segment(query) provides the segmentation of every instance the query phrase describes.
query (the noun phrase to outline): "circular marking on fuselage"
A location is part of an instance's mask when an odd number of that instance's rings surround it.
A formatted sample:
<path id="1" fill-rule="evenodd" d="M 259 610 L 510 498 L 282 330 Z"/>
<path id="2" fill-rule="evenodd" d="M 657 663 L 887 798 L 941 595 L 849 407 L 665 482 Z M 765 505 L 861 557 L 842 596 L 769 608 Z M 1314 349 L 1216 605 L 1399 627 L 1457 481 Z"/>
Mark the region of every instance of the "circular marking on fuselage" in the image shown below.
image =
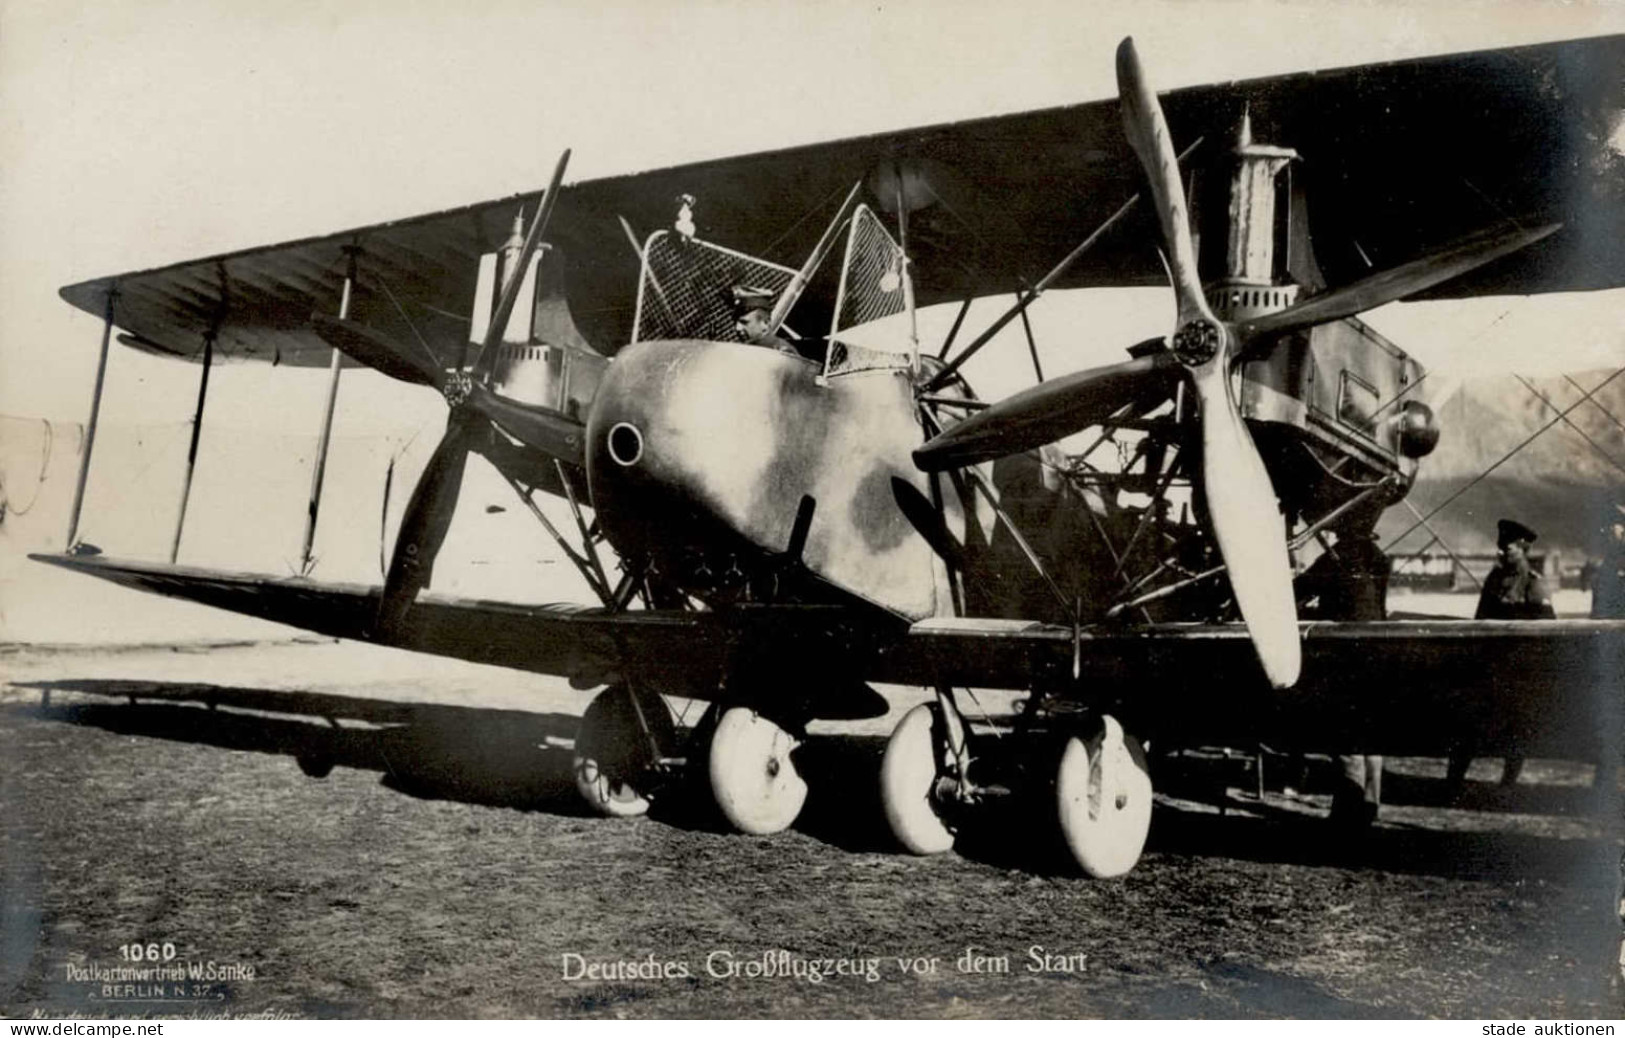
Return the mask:
<path id="1" fill-rule="evenodd" d="M 642 458 L 644 444 L 641 432 L 635 425 L 627 422 L 620 422 L 612 426 L 606 437 L 606 447 L 612 459 L 622 467 L 632 467 Z"/>

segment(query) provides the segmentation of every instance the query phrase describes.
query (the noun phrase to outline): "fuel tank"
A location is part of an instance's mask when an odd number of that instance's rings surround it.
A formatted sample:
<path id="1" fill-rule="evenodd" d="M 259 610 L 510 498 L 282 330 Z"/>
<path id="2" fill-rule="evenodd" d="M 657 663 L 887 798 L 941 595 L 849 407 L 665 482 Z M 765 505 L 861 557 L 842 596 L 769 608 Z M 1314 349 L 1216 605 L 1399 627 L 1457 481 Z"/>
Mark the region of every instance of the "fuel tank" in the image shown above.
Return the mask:
<path id="1" fill-rule="evenodd" d="M 594 507 L 604 533 L 623 554 L 643 554 L 680 586 L 698 564 L 713 578 L 719 566 L 744 574 L 794 563 L 798 513 L 806 513 L 799 562 L 817 581 L 913 621 L 938 612 L 943 566 L 899 505 L 900 499 L 929 497 L 932 490 L 909 456 L 924 440 L 906 371 L 871 371 L 823 380 L 815 363 L 759 346 L 702 340 L 655 340 L 629 345 L 608 365 L 587 421 L 587 468 Z"/>

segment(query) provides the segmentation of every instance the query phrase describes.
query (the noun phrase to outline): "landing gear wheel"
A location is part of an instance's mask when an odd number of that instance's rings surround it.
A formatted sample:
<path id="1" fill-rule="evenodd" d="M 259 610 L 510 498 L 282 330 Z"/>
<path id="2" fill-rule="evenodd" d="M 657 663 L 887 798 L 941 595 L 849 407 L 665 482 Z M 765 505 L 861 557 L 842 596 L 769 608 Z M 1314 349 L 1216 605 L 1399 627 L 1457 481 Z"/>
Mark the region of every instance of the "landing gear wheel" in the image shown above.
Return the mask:
<path id="1" fill-rule="evenodd" d="M 880 771 L 881 799 L 891 831 L 904 848 L 917 855 L 938 854 L 953 848 L 954 836 L 939 814 L 936 794 L 945 748 L 937 734 L 939 730 L 937 710 L 933 704 L 922 703 L 908 711 L 895 728 L 887 744 Z"/>
<path id="2" fill-rule="evenodd" d="M 296 755 L 296 762 L 302 773 L 309 777 L 317 779 L 324 779 L 331 773 L 335 765 L 333 758 L 325 753 L 314 751 L 305 751 Z"/>
<path id="3" fill-rule="evenodd" d="M 654 755 L 649 743 L 650 733 L 659 747 L 670 747 L 675 734 L 669 711 L 657 693 L 637 692 L 623 685 L 609 687 L 597 695 L 582 716 L 575 742 L 573 769 L 577 789 L 593 809 L 610 817 L 631 817 L 647 813 Z M 633 695 L 638 697 L 634 708 Z"/>
<path id="4" fill-rule="evenodd" d="M 1068 738 L 1060 757 L 1055 786 L 1061 832 L 1068 850 L 1087 875 L 1097 878 L 1110 878 L 1125 874 L 1138 862 L 1148 833 L 1152 807 L 1152 786 L 1143 749 L 1134 737 L 1125 733 L 1117 719 L 1105 714 L 1101 733 L 1085 741 L 1076 737 Z"/>
<path id="5" fill-rule="evenodd" d="M 715 799 L 725 818 L 737 829 L 748 834 L 763 835 L 782 831 L 792 824 L 800 812 L 807 796 L 807 785 L 797 771 L 790 755 L 799 745 L 799 740 L 774 722 L 745 707 L 731 707 L 722 713 L 711 739 L 708 768 L 710 782 Z"/>

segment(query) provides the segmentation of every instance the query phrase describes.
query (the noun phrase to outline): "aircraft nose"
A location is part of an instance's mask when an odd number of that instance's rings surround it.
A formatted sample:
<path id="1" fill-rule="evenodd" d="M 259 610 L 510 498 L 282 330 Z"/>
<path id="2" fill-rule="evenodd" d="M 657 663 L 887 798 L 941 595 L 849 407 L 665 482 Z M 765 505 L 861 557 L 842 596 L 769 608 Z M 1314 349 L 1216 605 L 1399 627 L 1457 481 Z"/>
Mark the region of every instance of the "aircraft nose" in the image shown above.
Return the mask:
<path id="1" fill-rule="evenodd" d="M 593 501 L 607 533 L 631 547 L 654 549 L 672 541 L 681 527 L 684 536 L 715 539 L 717 522 L 734 531 L 749 527 L 758 510 L 759 489 L 774 461 L 778 438 L 771 418 L 785 359 L 769 350 L 695 340 L 635 343 L 621 351 L 601 382 L 587 425 L 587 466 Z"/>

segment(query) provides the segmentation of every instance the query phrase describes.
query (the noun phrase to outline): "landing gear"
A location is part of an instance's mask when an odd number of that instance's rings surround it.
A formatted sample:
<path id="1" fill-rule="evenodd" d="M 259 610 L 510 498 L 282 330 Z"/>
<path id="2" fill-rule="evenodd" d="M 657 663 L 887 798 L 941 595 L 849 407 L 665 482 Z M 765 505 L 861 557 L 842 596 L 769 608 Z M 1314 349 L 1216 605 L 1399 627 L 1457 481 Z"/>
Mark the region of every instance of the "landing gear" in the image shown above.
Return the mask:
<path id="1" fill-rule="evenodd" d="M 1152 785 L 1143 747 L 1112 715 L 1098 714 L 1098 729 L 1088 738 L 1077 734 L 1081 720 L 1075 709 L 1053 713 L 1054 700 L 1037 695 L 1004 738 L 972 741 L 948 689 L 939 689 L 936 702 L 918 705 L 904 715 L 889 740 L 879 773 L 882 803 L 890 829 L 904 849 L 919 855 L 938 854 L 953 847 L 958 824 L 980 806 L 1016 795 L 1038 803 L 1039 815 L 1055 819 L 1063 846 L 1081 869 L 1092 878 L 1111 878 L 1130 871 L 1142 855 L 1152 812 Z M 1059 753 L 1039 750 L 1060 745 Z"/>
<path id="2" fill-rule="evenodd" d="M 941 730 L 940 711 L 932 704 L 921 703 L 905 714 L 888 741 L 880 772 L 881 796 L 886 818 L 893 834 L 904 848 L 917 855 L 929 855 L 943 852 L 953 847 L 954 835 L 943 819 L 938 787 L 943 780 L 945 746 L 936 734 Z"/>
<path id="3" fill-rule="evenodd" d="M 748 707 L 734 706 L 723 711 L 711 739 L 708 766 L 710 784 L 717 803 L 727 821 L 742 832 L 755 835 L 771 834 L 788 828 L 799 814 L 807 796 L 807 785 L 797 771 L 791 755 L 801 741 L 779 725 Z"/>
<path id="4" fill-rule="evenodd" d="M 1084 872 L 1095 878 L 1110 878 L 1125 874 L 1138 862 L 1148 833 L 1152 807 L 1152 785 L 1143 750 L 1136 739 L 1125 732 L 1114 716 L 1102 715 L 1102 731 L 1086 740 L 1074 736 L 1067 739 L 1058 760 L 1054 788 L 1060 828 L 1066 847 Z"/>
<path id="5" fill-rule="evenodd" d="M 583 714 L 575 743 L 573 769 L 577 790 L 594 810 L 611 817 L 632 817 L 648 812 L 652 797 L 695 757 L 694 749 L 708 745 L 708 775 L 713 796 L 727 821 L 741 832 L 763 835 L 787 829 L 797 818 L 809 791 L 791 756 L 801 741 L 778 724 L 748 707 L 710 708 L 698 728 L 688 731 L 685 744 L 662 697 L 649 690 L 623 684 L 603 689 Z"/>
<path id="6" fill-rule="evenodd" d="M 577 789 L 590 806 L 608 817 L 630 817 L 647 813 L 662 754 L 669 753 L 677 738 L 669 710 L 659 695 L 626 685 L 614 685 L 599 693 L 583 714 L 575 741 L 573 769 Z"/>
<path id="7" fill-rule="evenodd" d="M 326 752 L 306 750 L 296 754 L 295 760 L 302 773 L 309 777 L 317 779 L 324 779 L 331 773 L 335 765 L 334 759 Z"/>
<path id="8" fill-rule="evenodd" d="M 880 774 L 882 803 L 891 830 L 901 844 L 912 853 L 923 855 L 940 853 L 953 847 L 957 812 L 974 798 L 968 775 L 970 756 L 965 723 L 948 688 L 938 687 L 935 702 L 914 707 L 901 719 L 888 742 Z"/>

